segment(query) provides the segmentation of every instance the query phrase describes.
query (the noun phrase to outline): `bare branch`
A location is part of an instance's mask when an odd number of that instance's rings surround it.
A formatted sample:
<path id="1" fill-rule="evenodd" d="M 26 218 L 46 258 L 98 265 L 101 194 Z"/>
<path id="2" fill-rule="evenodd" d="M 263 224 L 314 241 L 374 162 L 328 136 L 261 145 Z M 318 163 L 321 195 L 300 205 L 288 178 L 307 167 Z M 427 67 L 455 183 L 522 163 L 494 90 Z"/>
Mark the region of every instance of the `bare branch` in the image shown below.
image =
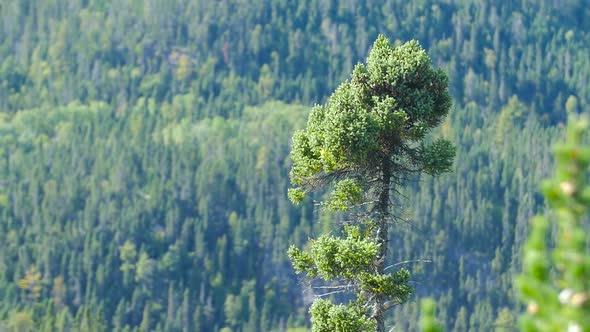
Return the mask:
<path id="1" fill-rule="evenodd" d="M 354 287 L 355 287 L 355 285 L 349 284 L 345 285 L 327 286 L 315 286 L 312 288 L 317 289 L 348 289 Z"/>
<path id="2" fill-rule="evenodd" d="M 404 303 L 398 300 L 391 300 L 393 301 L 388 301 L 383 304 L 383 311 L 385 312 L 392 308 L 393 307 L 397 305 Z"/>
<path id="3" fill-rule="evenodd" d="M 325 297 L 331 295 L 340 293 L 344 293 L 348 291 L 346 290 L 336 290 L 331 292 L 321 294 L 317 294 L 314 296 L 318 298 Z"/>
<path id="4" fill-rule="evenodd" d="M 389 269 L 400 265 L 412 263 L 432 263 L 432 261 L 428 260 L 424 260 L 418 259 L 420 260 L 412 260 L 402 261 L 388 266 L 383 270 L 385 271 Z"/>

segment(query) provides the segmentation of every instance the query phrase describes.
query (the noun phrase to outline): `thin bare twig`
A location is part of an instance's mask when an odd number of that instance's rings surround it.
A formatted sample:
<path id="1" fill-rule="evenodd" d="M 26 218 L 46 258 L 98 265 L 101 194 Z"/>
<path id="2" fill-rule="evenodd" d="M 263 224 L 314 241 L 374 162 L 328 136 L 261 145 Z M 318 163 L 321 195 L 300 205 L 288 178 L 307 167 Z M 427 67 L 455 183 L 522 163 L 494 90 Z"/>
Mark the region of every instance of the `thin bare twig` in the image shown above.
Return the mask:
<path id="1" fill-rule="evenodd" d="M 430 260 L 425 260 L 419 259 L 421 260 L 409 260 L 396 263 L 388 266 L 389 267 L 384 268 L 384 271 L 394 267 L 397 266 L 404 264 L 413 263 L 418 263 L 416 262 L 425 263 L 432 263 L 432 261 Z"/>
<path id="2" fill-rule="evenodd" d="M 355 287 L 355 286 L 351 284 L 347 284 L 348 285 L 325 286 L 315 286 L 312 288 L 317 289 L 347 289 Z"/>
<path id="3" fill-rule="evenodd" d="M 347 292 L 347 290 L 336 290 L 331 292 L 320 294 L 316 294 L 315 297 L 319 298 L 335 294 Z"/>

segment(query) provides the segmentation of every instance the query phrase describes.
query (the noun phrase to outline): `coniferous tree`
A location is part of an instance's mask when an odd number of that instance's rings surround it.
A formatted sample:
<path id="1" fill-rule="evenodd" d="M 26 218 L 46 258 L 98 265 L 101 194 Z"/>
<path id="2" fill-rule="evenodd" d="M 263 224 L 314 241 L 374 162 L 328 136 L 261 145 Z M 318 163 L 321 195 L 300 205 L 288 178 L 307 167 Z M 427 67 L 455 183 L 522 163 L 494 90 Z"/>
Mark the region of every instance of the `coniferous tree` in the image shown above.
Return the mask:
<path id="1" fill-rule="evenodd" d="M 411 227 L 397 227 L 389 243 L 389 261 L 430 259 L 434 264 L 412 265 L 412 279 L 420 282 L 420 292 L 435 296 L 445 330 L 493 330 L 510 324 L 492 324 L 504 307 L 514 313 L 518 306 L 511 282 L 521 263 L 520 253 L 529 219 L 544 205 L 534 192 L 552 163 L 547 147 L 561 135 L 560 123 L 568 113 L 580 113 L 590 103 L 588 46 L 590 42 L 590 8 L 575 0 L 514 2 L 501 6 L 490 0 L 441 2 L 384 0 L 351 6 L 349 1 L 253 1 L 247 7 L 234 0 L 206 7 L 201 0 L 163 1 L 143 0 L 107 2 L 100 0 L 66 0 L 44 1 L 0 0 L 0 60 L 0 329 L 8 326 L 16 311 L 31 317 L 34 331 L 77 331 L 88 321 L 108 316 L 108 331 L 138 331 L 145 305 L 151 303 L 150 330 L 164 330 L 168 312 L 177 322 L 184 289 L 191 289 L 185 329 L 209 331 L 226 326 L 225 301 L 229 294 L 243 296 L 239 285 L 254 283 L 234 330 L 251 331 L 280 329 L 289 316 L 295 317 L 289 327 L 303 327 L 306 305 L 285 253 L 290 242 L 302 247 L 308 236 L 331 226 L 317 223 L 309 206 L 299 209 L 286 203 L 289 142 L 293 130 L 303 127 L 309 103 L 324 99 L 345 79 L 379 32 L 399 40 L 420 39 L 435 64 L 448 72 L 455 108 L 441 126 L 441 135 L 449 138 L 458 146 L 455 174 L 411 183 L 401 193 L 409 198 L 395 208 L 412 221 Z M 418 331 L 417 304 L 394 307 L 396 329 Z M 63 287 L 54 288 L 51 281 L 63 277 Z M 174 283 L 172 301 L 167 301 L 169 284 Z M 34 266 L 41 277 L 37 282 L 29 269 Z M 267 301 L 266 291 L 274 291 L 274 300 Z M 280 100 L 292 106 L 281 106 L 272 100 Z"/>
<path id="2" fill-rule="evenodd" d="M 531 226 L 532 230 L 523 253 L 524 272 L 517 280 L 516 285 L 527 305 L 527 313 L 521 316 L 520 324 L 522 331 L 590 331 L 590 256 L 587 251 L 588 241 L 583 222 L 587 218 L 590 205 L 590 186 L 588 186 L 588 167 L 590 163 L 590 146 L 583 144 L 584 135 L 587 135 L 589 126 L 588 118 L 570 121 L 567 130 L 567 140 L 555 147 L 556 165 L 554 177 L 543 183 L 543 192 L 553 210 L 550 218 L 556 222 L 555 246 L 551 247 L 547 240 L 550 228 L 550 222 L 548 218 L 541 216 L 534 218 Z"/>
<path id="3" fill-rule="evenodd" d="M 330 281 L 335 279 L 344 282 L 334 287 L 340 292 L 353 292 L 357 298 L 347 304 L 336 305 L 325 299 L 317 299 L 310 309 L 313 331 L 384 331 L 385 313 L 395 305 L 406 302 L 413 290 L 409 283 L 409 273 L 405 268 L 393 273 L 387 272 L 388 229 L 393 218 L 391 193 L 411 174 L 423 172 L 434 175 L 449 171 L 454 157 L 455 149 L 449 141 L 442 139 L 427 143 L 427 134 L 445 118 L 451 105 L 451 99 L 448 93 L 446 73 L 432 68 L 429 58 L 416 40 L 400 46 L 394 46 L 382 35 L 375 42 L 366 62 L 355 67 L 350 80 L 341 84 L 331 96 L 325 105 L 313 107 L 306 129 L 295 133 L 293 138 L 291 182 L 295 187 L 288 192 L 293 202 L 301 202 L 307 193 L 333 185 L 334 190 L 323 205 L 335 210 L 357 210 L 355 222 L 345 225 L 342 237 L 324 235 L 310 242 L 308 251 L 302 251 L 293 246 L 288 250 L 296 272 Z"/>
<path id="4" fill-rule="evenodd" d="M 436 309 L 436 305 L 433 299 L 428 298 L 423 300 L 422 301 L 421 306 L 422 312 L 422 316 L 420 324 L 421 324 L 421 330 L 424 332 L 442 332 L 443 330 L 441 325 L 436 318 L 435 313 Z"/>

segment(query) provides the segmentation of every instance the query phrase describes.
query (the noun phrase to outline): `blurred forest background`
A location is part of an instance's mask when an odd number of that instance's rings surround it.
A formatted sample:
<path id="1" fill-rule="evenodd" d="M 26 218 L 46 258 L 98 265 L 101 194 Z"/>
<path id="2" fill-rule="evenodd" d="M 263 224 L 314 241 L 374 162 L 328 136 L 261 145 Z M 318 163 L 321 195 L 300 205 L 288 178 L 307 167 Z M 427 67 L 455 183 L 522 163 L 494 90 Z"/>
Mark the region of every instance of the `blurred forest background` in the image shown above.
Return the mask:
<path id="1" fill-rule="evenodd" d="M 421 176 L 404 188 L 396 211 L 405 221 L 391 227 L 391 261 L 428 260 L 432 263 L 409 263 L 416 292 L 409 303 L 395 309 L 388 322 L 397 331 L 417 331 L 420 297 L 431 296 L 438 302 L 439 318 L 449 331 L 516 331 L 515 319 L 521 309 L 511 283 L 520 268 L 520 249 L 528 232 L 528 219 L 546 208 L 537 186 L 553 167 L 549 146 L 561 137 L 567 114 L 587 111 L 590 99 L 590 5 L 576 0 L 505 1 L 477 0 L 434 1 L 274 0 L 245 1 L 241 0 L 1 0 L 0 5 L 0 299 L 0 331 L 307 331 L 307 307 L 313 294 L 294 273 L 286 254 L 289 244 L 303 245 L 309 236 L 327 232 L 338 217 L 315 207 L 311 199 L 297 208 L 287 200 L 290 140 L 293 130 L 304 127 L 311 105 L 322 102 L 365 56 L 379 32 L 395 41 L 420 40 L 436 66 L 448 71 L 454 107 L 439 133 L 458 145 L 454 172 L 435 179 Z"/>

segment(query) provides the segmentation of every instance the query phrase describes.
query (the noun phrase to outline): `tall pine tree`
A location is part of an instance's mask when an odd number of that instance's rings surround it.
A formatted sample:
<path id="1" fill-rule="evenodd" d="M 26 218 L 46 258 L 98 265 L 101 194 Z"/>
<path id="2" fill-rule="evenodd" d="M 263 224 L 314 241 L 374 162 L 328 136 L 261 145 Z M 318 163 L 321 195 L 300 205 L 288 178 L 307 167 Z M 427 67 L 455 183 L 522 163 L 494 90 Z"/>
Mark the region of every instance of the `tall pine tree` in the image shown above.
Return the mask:
<path id="1" fill-rule="evenodd" d="M 310 309 L 313 331 L 385 331 L 385 313 L 395 305 L 406 302 L 413 290 L 409 283 L 409 272 L 404 268 L 390 274 L 386 264 L 388 248 L 388 229 L 394 217 L 392 213 L 392 194 L 411 174 L 422 173 L 436 175 L 450 170 L 455 152 L 454 145 L 443 139 L 429 140 L 426 135 L 445 118 L 451 106 L 447 85 L 448 79 L 444 72 L 432 68 L 430 59 L 417 41 L 411 41 L 400 46 L 394 46 L 382 35 L 375 42 L 365 64 L 359 64 L 354 68 L 351 79 L 341 84 L 331 96 L 325 105 L 313 107 L 306 129 L 298 132 L 293 136 L 291 181 L 294 187 L 288 192 L 292 202 L 301 202 L 308 192 L 333 187 L 332 194 L 322 204 L 334 210 L 354 211 L 354 221 L 345 225 L 342 237 L 326 235 L 310 241 L 308 252 L 291 246 L 289 253 L 296 271 L 329 281 L 338 280 L 340 285 L 330 286 L 334 292 L 349 292 L 355 294 L 355 299 L 346 304 L 336 304 L 324 299 L 317 299 Z"/>

